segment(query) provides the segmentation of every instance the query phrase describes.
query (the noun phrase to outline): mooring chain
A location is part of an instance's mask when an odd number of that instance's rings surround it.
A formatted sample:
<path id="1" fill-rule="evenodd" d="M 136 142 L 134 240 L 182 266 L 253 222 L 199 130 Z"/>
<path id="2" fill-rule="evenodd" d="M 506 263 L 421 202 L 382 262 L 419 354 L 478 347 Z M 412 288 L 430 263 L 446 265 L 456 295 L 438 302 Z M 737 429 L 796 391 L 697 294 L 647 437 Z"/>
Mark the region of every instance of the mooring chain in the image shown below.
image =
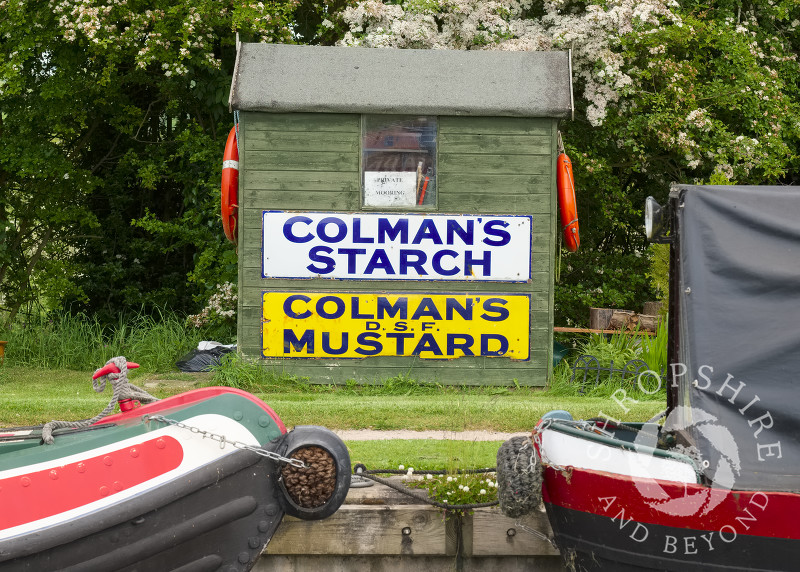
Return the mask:
<path id="1" fill-rule="evenodd" d="M 531 437 L 536 446 L 535 448 L 538 452 L 542 463 L 552 468 L 557 471 L 562 472 L 566 470 L 566 468 L 558 465 L 549 459 L 542 444 L 541 439 L 542 432 L 553 423 L 553 419 L 544 419 L 539 426 L 533 430 Z"/>
<path id="2" fill-rule="evenodd" d="M 284 457 L 275 452 L 271 451 L 239 441 L 233 441 L 222 435 L 213 433 L 202 429 L 198 427 L 189 425 L 160 415 L 146 415 L 141 419 L 145 424 L 151 421 L 159 422 L 174 426 L 179 428 L 188 430 L 193 433 L 220 443 L 220 448 L 224 449 L 226 444 L 229 444 L 235 448 L 254 452 L 272 460 L 299 468 L 306 468 L 307 466 L 302 460 L 293 458 Z"/>

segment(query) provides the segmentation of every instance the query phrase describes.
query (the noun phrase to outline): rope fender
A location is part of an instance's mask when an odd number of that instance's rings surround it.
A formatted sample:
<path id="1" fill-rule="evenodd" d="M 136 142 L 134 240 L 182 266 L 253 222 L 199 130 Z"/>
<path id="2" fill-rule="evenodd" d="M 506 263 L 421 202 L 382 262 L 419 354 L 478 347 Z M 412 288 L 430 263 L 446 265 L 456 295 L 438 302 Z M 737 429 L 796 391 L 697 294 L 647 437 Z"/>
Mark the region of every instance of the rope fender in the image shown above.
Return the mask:
<path id="1" fill-rule="evenodd" d="M 497 468 L 498 498 L 501 511 L 510 518 L 516 518 L 527 514 L 538 508 L 542 500 L 542 487 L 543 477 L 541 463 L 531 438 L 527 436 L 519 436 L 510 439 L 503 443 L 497 453 Z"/>

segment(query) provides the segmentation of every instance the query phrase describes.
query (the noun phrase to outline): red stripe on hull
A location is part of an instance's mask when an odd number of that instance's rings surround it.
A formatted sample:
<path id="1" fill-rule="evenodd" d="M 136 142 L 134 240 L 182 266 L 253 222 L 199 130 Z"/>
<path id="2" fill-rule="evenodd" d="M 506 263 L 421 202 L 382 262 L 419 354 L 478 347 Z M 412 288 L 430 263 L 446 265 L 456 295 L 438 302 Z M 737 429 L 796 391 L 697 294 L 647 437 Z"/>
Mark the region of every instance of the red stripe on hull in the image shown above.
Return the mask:
<path id="1" fill-rule="evenodd" d="M 701 485 L 642 479 L 635 481 L 629 477 L 569 467 L 561 472 L 547 466 L 543 488 L 543 502 L 570 509 L 623 521 L 631 521 L 683 529 L 727 531 L 735 534 L 800 540 L 800 494 L 786 492 L 730 491 L 709 488 Z M 704 508 L 710 502 L 719 503 L 703 515 Z M 721 495 L 712 499 L 710 495 Z"/>
<path id="2" fill-rule="evenodd" d="M 88 504 L 143 483 L 178 467 L 183 459 L 183 449 L 177 440 L 168 436 L 162 436 L 136 445 L 79 461 L 60 466 L 7 478 L 0 479 L 0 530 L 2 530 L 56 515 Z"/>

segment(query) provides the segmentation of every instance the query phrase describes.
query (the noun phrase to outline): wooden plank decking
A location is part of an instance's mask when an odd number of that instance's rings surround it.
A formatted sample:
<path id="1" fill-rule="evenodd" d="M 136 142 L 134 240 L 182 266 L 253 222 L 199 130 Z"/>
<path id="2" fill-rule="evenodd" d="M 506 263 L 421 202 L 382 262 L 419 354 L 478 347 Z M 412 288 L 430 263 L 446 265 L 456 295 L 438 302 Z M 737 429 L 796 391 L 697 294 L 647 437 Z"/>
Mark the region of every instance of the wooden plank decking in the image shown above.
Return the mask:
<path id="1" fill-rule="evenodd" d="M 551 534 L 545 513 L 539 512 L 515 520 L 504 516 L 497 507 L 476 509 L 466 516 L 446 516 L 441 510 L 379 484 L 370 487 L 352 489 L 344 504 L 333 516 L 321 521 L 307 521 L 286 517 L 254 570 L 258 572 L 272 571 L 293 572 L 303 570 L 426 570 L 426 572 L 476 570 L 512 572 L 524 570 L 548 572 L 563 570 L 557 551 L 547 542 L 525 530 L 530 529 Z"/>

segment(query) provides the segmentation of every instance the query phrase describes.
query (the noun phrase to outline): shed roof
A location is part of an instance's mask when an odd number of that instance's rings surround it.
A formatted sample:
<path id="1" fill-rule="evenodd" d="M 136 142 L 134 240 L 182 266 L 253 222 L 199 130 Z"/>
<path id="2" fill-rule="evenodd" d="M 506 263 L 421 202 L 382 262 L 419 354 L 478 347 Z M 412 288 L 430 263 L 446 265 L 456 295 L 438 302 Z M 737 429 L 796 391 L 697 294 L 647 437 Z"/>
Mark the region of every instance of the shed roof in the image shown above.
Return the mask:
<path id="1" fill-rule="evenodd" d="M 335 47 L 245 43 L 239 46 L 229 102 L 231 110 L 273 112 L 308 112 L 537 117 L 568 117 L 573 111 L 570 52 L 542 52 L 470 51 Z"/>

